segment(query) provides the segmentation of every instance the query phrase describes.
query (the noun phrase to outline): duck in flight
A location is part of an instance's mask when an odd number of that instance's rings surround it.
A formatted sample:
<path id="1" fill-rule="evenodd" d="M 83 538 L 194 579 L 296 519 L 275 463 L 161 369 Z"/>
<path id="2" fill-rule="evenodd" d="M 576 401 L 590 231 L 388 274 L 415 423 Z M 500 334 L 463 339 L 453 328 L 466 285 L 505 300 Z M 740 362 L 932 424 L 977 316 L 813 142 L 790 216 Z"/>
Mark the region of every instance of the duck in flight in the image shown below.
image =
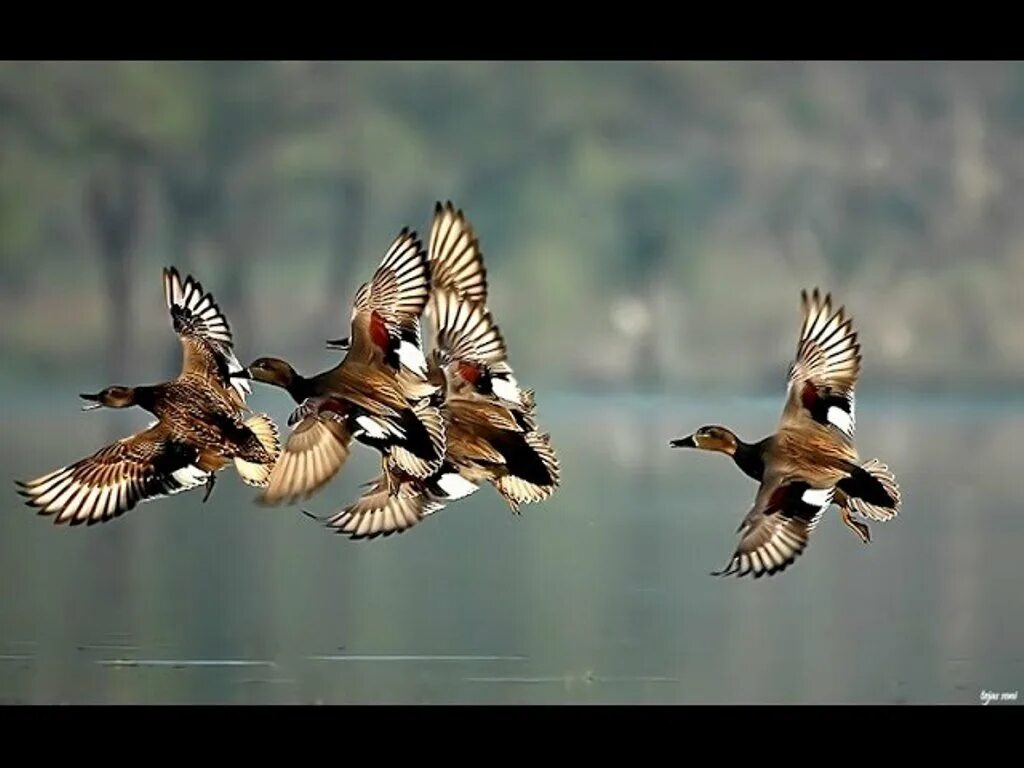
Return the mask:
<path id="1" fill-rule="evenodd" d="M 183 349 L 182 371 L 177 378 L 153 386 L 111 386 L 95 394 L 80 395 L 86 402 L 82 409 L 142 407 L 157 418 L 147 429 L 105 447 L 90 456 L 20 486 L 19 492 L 43 515 L 53 515 L 55 524 L 94 524 L 108 521 L 134 508 L 137 504 L 205 485 L 204 503 L 212 492 L 217 471 L 232 462 L 244 483 L 259 487 L 265 486 L 279 451 L 277 428 L 265 413 L 244 419 L 249 384 L 232 376 L 242 369 L 233 351 L 233 338 L 226 318 L 211 295 L 191 275 L 183 281 L 174 267 L 163 271 L 164 298 Z"/>
<path id="2" fill-rule="evenodd" d="M 896 516 L 901 508 L 901 495 L 894 474 L 876 458 L 861 464 L 854 443 L 855 417 L 855 389 L 861 366 L 860 344 L 843 307 L 833 311 L 831 296 L 815 290 L 809 295 L 802 291 L 802 324 L 796 356 L 789 370 L 787 397 L 777 432 L 753 444 L 744 443 L 726 426 L 704 426 L 689 436 L 671 441 L 670 445 L 726 453 L 744 473 L 761 483 L 753 505 L 738 529 L 739 544 L 726 566 L 712 575 L 772 575 L 785 569 L 804 552 L 810 535 L 829 506 L 836 504 L 843 522 L 865 543 L 871 541 L 868 521 L 885 522 Z"/>
<path id="3" fill-rule="evenodd" d="M 331 344 L 346 354 L 335 367 L 308 378 L 299 374 L 290 364 L 279 358 L 261 357 L 233 375 L 239 379 L 249 378 L 285 389 L 298 405 L 288 422 L 294 426 L 260 500 L 265 504 L 276 504 L 309 497 L 336 476 L 349 455 L 353 438 L 381 452 L 382 467 L 390 466 L 414 478 L 429 477 L 443 462 L 445 441 L 444 421 L 436 402 L 437 388 L 428 381 L 421 341 L 420 318 L 430 293 L 430 271 L 426 253 L 415 233 L 404 229 L 390 246 L 371 281 L 362 285 L 356 295 L 351 316 L 351 336 Z"/>
<path id="4" fill-rule="evenodd" d="M 449 503 L 472 494 L 484 483 L 490 483 L 517 514 L 520 504 L 542 501 L 552 495 L 560 483 L 560 467 L 549 436 L 537 430 L 533 392 L 520 388 L 508 363 L 506 344 L 486 305 L 488 282 L 479 243 L 465 215 L 450 203 L 437 205 L 431 229 L 429 255 L 432 278 L 431 299 L 426 312 L 434 328 L 433 348 L 427 360 L 428 378 L 438 389 L 446 433 L 445 459 L 429 477 L 416 478 L 389 466 L 357 501 L 326 521 L 328 525 L 352 538 L 372 538 L 404 531 Z"/>

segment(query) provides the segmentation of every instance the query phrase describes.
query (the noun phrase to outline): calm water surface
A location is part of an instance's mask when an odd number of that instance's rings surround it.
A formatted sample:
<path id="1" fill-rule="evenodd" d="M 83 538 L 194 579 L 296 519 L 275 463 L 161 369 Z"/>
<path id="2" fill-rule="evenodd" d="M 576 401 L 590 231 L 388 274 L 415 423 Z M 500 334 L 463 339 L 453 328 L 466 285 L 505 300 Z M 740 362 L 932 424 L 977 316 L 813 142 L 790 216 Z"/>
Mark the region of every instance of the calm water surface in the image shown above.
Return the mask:
<path id="1" fill-rule="evenodd" d="M 757 488 L 723 457 L 670 450 L 666 441 L 705 423 L 728 423 L 749 440 L 772 431 L 780 409 L 779 399 L 570 398 L 541 394 L 539 412 L 563 459 L 563 487 L 552 500 L 513 516 L 490 487 L 440 513 L 403 536 L 356 543 L 326 532 L 292 508 L 260 509 L 232 472 L 222 473 L 211 501 L 203 506 L 200 491 L 144 505 L 113 523 L 88 529 L 55 527 L 20 504 L 11 484 L 0 520 L 0 702 L 195 703 L 702 703 L 978 702 L 980 692 L 1024 689 L 1024 603 L 1020 553 L 1024 548 L 1023 462 L 1017 452 L 1024 421 L 1022 405 L 864 398 L 858 404 L 861 456 L 878 456 L 895 468 L 906 500 L 899 520 L 874 527 L 875 542 L 864 547 L 831 511 L 796 565 L 774 580 L 723 580 L 707 575 L 731 555 L 736 528 Z M 87 454 L 107 439 L 145 425 L 146 414 L 79 413 L 70 397 L 47 403 L 43 394 L 6 414 L 1 457 L 10 479 L 34 477 Z M 378 467 L 374 455 L 359 447 L 340 477 L 306 505 L 321 514 L 353 498 Z M 252 403 L 284 423 L 286 406 L 274 393 L 258 392 Z"/>

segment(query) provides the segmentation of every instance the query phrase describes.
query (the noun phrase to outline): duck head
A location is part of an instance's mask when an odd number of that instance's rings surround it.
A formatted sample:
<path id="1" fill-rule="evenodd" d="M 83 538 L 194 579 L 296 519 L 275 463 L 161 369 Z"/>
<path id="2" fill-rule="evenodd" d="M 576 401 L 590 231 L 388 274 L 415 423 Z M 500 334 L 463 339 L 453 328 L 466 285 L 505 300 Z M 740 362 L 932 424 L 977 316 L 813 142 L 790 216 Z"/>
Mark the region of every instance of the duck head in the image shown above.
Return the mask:
<path id="1" fill-rule="evenodd" d="M 245 378 L 277 386 L 288 390 L 299 377 L 294 368 L 287 362 L 281 359 L 273 357 L 259 357 L 243 370 L 232 374 L 232 378 Z"/>
<path id="2" fill-rule="evenodd" d="M 670 446 L 696 448 L 703 450 L 722 452 L 731 455 L 735 454 L 739 443 L 738 439 L 734 433 L 726 427 L 715 425 L 703 426 L 690 436 L 670 441 Z"/>
<path id="3" fill-rule="evenodd" d="M 83 411 L 93 410 L 101 407 L 118 408 L 127 408 L 136 404 L 136 394 L 134 388 L 116 385 L 108 387 L 96 394 L 80 394 L 81 398 L 87 402 L 82 407 Z"/>

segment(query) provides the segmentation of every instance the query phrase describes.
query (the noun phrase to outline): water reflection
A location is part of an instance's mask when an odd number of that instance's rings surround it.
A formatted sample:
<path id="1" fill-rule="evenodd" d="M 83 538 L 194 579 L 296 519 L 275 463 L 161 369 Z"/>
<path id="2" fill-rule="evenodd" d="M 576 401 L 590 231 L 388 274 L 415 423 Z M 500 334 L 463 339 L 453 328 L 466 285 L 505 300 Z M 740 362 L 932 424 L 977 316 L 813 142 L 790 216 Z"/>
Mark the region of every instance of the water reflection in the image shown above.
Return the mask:
<path id="1" fill-rule="evenodd" d="M 1019 552 L 1024 539 L 1017 440 L 1024 422 L 1020 409 L 968 403 L 862 399 L 858 440 L 864 458 L 877 455 L 894 467 L 904 490 L 905 508 L 897 522 L 875 526 L 875 543 L 864 547 L 829 513 L 799 563 L 775 580 L 722 580 L 708 576 L 733 551 L 735 527 L 753 499 L 755 485 L 721 457 L 668 450 L 666 441 L 708 421 L 728 423 L 749 440 L 771 432 L 779 415 L 777 399 L 548 398 L 541 399 L 542 416 L 562 456 L 564 487 L 552 501 L 513 517 L 490 489 L 437 515 L 409 534 L 374 542 L 352 542 L 326 533 L 292 509 L 264 509 L 251 504 L 251 492 L 227 474 L 206 506 L 195 493 L 143 506 L 111 524 L 86 529 L 54 527 L 18 503 L 12 488 L 0 528 L 0 698 L 5 702 L 587 702 L 977 702 L 980 690 L 1017 690 L 1024 680 L 1024 608 L 1019 597 Z M 123 433 L 144 423 L 144 416 L 61 414 L 31 400 L 9 420 L 2 458 L 12 477 L 28 478 L 95 449 L 112 429 Z M 339 479 L 309 505 L 317 513 L 354 496 L 377 464 L 371 454 L 359 452 Z M 275 399 L 259 395 L 253 406 L 286 418 Z"/>

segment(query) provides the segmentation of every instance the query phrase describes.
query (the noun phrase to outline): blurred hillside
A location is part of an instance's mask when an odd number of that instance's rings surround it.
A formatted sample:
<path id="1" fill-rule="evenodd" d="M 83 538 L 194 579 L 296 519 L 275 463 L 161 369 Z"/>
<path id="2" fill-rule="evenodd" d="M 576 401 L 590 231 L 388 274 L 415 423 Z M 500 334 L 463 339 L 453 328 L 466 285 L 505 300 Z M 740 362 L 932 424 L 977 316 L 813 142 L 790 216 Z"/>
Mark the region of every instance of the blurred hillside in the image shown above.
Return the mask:
<path id="1" fill-rule="evenodd" d="M 681 391 L 708 387 L 779 392 L 795 343 L 801 286 L 822 285 L 850 307 L 863 335 L 866 380 L 876 389 L 1019 391 L 1024 383 L 1024 216 L 1017 211 L 1024 187 L 1024 64 L 810 63 L 89 63 L 0 63 L 0 348 L 8 381 L 87 372 L 97 383 L 154 381 L 174 372 L 179 353 L 162 304 L 160 266 L 171 263 L 195 272 L 229 313 L 241 359 L 276 352 L 309 369 L 333 360 L 321 342 L 344 331 L 353 294 L 404 224 L 425 232 L 435 199 L 452 199 L 477 227 L 491 278 L 491 302 L 523 379 L 533 386 Z"/>

